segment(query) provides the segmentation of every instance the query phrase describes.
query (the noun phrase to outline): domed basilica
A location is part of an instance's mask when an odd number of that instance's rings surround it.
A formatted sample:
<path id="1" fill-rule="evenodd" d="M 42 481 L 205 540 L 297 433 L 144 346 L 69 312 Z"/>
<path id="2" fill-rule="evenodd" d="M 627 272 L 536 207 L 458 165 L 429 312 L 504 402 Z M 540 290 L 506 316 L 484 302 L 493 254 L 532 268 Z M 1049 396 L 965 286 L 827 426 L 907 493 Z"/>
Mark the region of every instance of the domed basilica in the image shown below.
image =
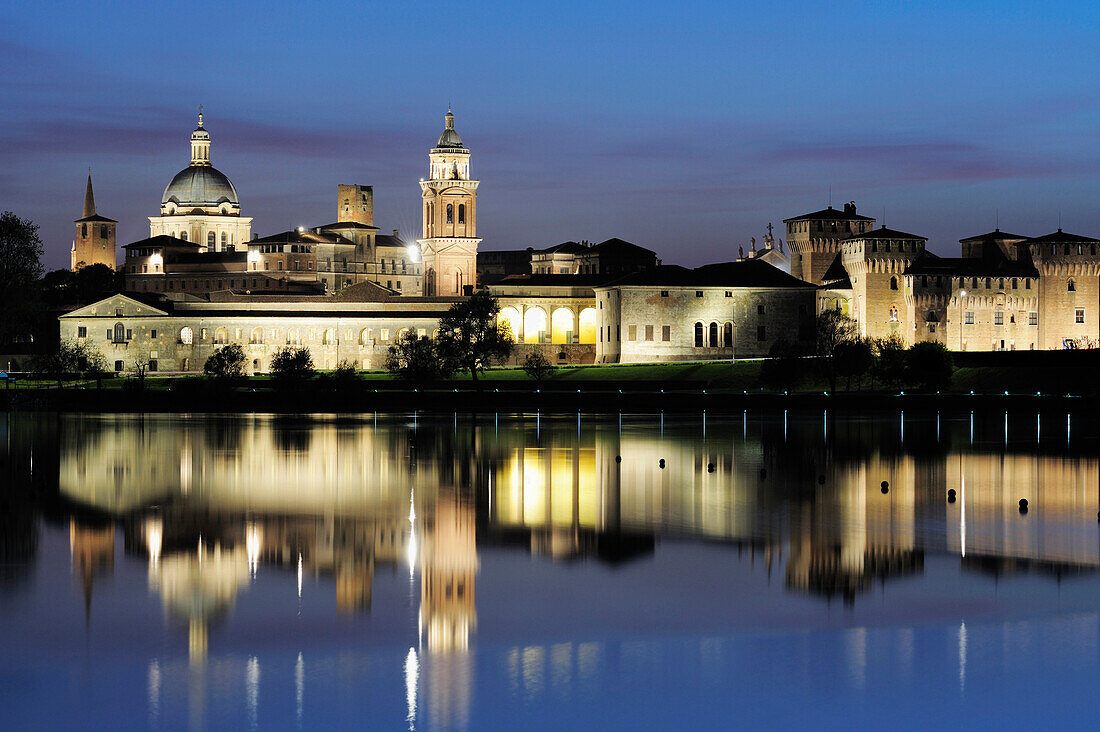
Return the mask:
<path id="1" fill-rule="evenodd" d="M 198 125 L 191 135 L 191 159 L 189 165 L 174 176 L 165 189 L 161 201 L 160 216 L 150 217 L 150 236 L 167 235 L 197 244 L 200 251 L 244 251 L 251 236 L 252 217 L 242 217 L 238 195 L 230 179 L 210 163 L 211 136 L 203 124 L 203 115 L 200 108 Z"/>

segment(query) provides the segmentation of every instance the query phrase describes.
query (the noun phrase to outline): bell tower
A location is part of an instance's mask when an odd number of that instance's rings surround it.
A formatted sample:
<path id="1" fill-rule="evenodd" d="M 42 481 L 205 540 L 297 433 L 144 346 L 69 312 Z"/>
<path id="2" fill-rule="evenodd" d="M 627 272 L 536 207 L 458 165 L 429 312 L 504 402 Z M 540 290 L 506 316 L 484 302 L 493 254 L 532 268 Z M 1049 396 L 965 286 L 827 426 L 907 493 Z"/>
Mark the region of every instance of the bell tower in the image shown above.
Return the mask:
<path id="1" fill-rule="evenodd" d="M 429 153 L 430 178 L 420 182 L 423 201 L 423 220 L 422 237 L 419 241 L 423 262 L 423 294 L 428 295 L 454 296 L 463 294 L 475 285 L 477 247 L 480 239 L 476 237 L 476 200 L 479 181 L 470 179 L 470 153 L 454 128 L 454 116 L 449 108 L 445 118 L 445 128 L 436 145 Z"/>
<path id="2" fill-rule="evenodd" d="M 104 264 L 113 270 L 116 266 L 116 220 L 97 215 L 95 205 L 91 177 L 89 169 L 82 218 L 75 220 L 75 233 L 71 251 L 71 270 L 75 272 L 84 267 L 96 264 Z"/>

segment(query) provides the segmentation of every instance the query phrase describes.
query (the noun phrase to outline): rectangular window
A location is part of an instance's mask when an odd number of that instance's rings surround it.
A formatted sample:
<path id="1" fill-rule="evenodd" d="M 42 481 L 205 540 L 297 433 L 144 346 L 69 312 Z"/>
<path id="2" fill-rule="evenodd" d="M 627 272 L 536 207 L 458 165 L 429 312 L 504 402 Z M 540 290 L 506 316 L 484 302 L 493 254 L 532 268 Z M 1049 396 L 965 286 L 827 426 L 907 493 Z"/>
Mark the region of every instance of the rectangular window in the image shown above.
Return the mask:
<path id="1" fill-rule="evenodd" d="M 151 338 L 153 338 L 153 339 L 157 338 L 157 331 L 156 329 L 152 329 L 151 332 Z"/>
<path id="2" fill-rule="evenodd" d="M 1081 324 L 1085 323 L 1085 310 L 1082 308 L 1077 308 L 1075 311 L 1075 321 L 1077 324 Z"/>
<path id="3" fill-rule="evenodd" d="M 636 341 L 637 331 L 637 325 L 628 325 L 628 341 Z"/>
<path id="4" fill-rule="evenodd" d="M 78 338 L 87 338 L 87 328 L 84 326 L 79 326 L 77 334 Z"/>
<path id="5" fill-rule="evenodd" d="M 1025 279 L 1025 289 L 1031 289 L 1031 284 L 1030 279 Z"/>
<path id="6" fill-rule="evenodd" d="M 765 305 L 761 304 L 760 303 L 757 307 L 757 311 L 758 315 L 762 315 L 765 314 Z"/>
<path id="7" fill-rule="evenodd" d="M 207 330 L 206 328 L 202 328 L 201 330 L 200 328 L 200 340 L 206 340 L 207 336 Z"/>
<path id="8" fill-rule="evenodd" d="M 759 325 L 757 328 L 757 341 L 766 341 L 766 331 L 765 326 Z"/>
<path id="9" fill-rule="evenodd" d="M 126 340 L 128 341 L 132 340 L 133 336 L 132 335 L 132 329 L 126 329 Z M 1078 311 L 1082 313 L 1081 317 L 1082 319 L 1077 322 L 1083 322 L 1083 315 L 1083 311 Z"/>
<path id="10" fill-rule="evenodd" d="M 663 290 L 659 293 L 662 298 L 666 298 L 669 297 L 669 291 L 667 290 Z"/>
<path id="11" fill-rule="evenodd" d="M 116 360 L 114 364 L 114 370 L 117 372 L 122 372 L 124 367 L 123 360 Z"/>
<path id="12" fill-rule="evenodd" d="M 698 298 L 702 298 L 703 296 L 703 291 L 696 291 L 695 296 Z"/>
<path id="13" fill-rule="evenodd" d="M 730 298 L 732 297 L 732 291 L 725 291 L 725 297 Z"/>
<path id="14" fill-rule="evenodd" d="M 645 341 L 654 341 L 654 325 L 645 325 Z"/>
<path id="15" fill-rule="evenodd" d="M 150 372 L 157 372 L 158 368 L 158 362 L 154 359 L 149 360 L 147 370 Z"/>
<path id="16" fill-rule="evenodd" d="M 380 340 L 384 341 L 388 341 L 389 337 L 389 333 L 388 329 L 381 329 L 380 334 Z"/>
<path id="17" fill-rule="evenodd" d="M 975 321 L 974 318 L 974 311 L 966 311 L 964 315 L 964 324 L 973 325 Z"/>
<path id="18" fill-rule="evenodd" d="M 995 311 L 994 316 L 994 325 L 1003 325 L 1003 311 Z"/>
<path id="19" fill-rule="evenodd" d="M 662 341 L 667 342 L 671 342 L 671 327 L 665 324 L 662 328 Z"/>
<path id="20" fill-rule="evenodd" d="M 1029 326 L 1038 326 L 1038 312 L 1033 311 L 1029 313 L 1028 318 Z"/>

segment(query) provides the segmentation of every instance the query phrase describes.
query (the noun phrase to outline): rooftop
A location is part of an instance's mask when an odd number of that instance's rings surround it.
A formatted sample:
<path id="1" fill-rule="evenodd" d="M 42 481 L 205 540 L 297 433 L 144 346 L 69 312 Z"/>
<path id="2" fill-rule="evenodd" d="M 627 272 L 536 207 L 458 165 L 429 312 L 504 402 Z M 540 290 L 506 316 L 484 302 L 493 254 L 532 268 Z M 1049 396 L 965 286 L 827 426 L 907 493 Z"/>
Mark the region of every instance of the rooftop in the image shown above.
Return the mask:
<path id="1" fill-rule="evenodd" d="M 762 260 L 746 260 L 737 262 L 718 263 L 691 269 L 676 265 L 663 265 L 644 271 L 630 274 L 605 286 L 674 286 L 757 287 L 811 288 L 815 286 L 786 273 Z"/>
<path id="2" fill-rule="evenodd" d="M 783 223 L 808 220 L 838 220 L 861 221 L 875 221 L 872 217 L 863 216 L 856 213 L 854 205 L 849 204 L 842 210 L 835 209 L 830 205 L 825 209 L 795 217 L 784 219 Z"/>

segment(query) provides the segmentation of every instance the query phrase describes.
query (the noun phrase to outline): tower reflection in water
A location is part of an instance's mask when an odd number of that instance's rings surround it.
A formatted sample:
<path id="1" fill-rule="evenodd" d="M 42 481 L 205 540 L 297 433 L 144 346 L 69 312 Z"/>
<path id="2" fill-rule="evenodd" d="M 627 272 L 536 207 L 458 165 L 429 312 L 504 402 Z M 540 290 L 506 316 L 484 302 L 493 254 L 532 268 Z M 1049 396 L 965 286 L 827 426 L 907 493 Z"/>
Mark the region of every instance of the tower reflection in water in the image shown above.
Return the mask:
<path id="1" fill-rule="evenodd" d="M 1097 516 L 1100 471 L 1095 457 L 1074 452 L 1072 443 L 1053 429 L 1041 436 L 1035 414 L 1021 418 L 1018 436 L 998 417 L 976 425 L 966 418 L 878 422 L 819 415 L 797 419 L 751 417 L 674 422 L 656 417 L 606 418 L 372 416 L 349 419 L 133 417 L 63 417 L 59 429 L 58 487 L 73 510 L 70 529 L 72 558 L 90 611 L 94 583 L 113 567 L 116 531 L 123 535 L 126 553 L 147 555 L 149 589 L 158 594 L 169 621 L 186 627 L 191 664 L 202 667 L 210 650 L 210 628 L 229 615 L 259 571 L 280 567 L 302 587 L 302 576 L 330 578 L 338 614 L 370 613 L 376 569 L 404 567 L 420 578 L 417 611 L 402 669 L 410 723 L 425 714 L 435 723 L 463 722 L 469 714 L 475 668 L 470 650 L 477 627 L 478 549 L 521 549 L 557 562 L 591 558 L 615 565 L 651 555 L 658 541 L 705 541 L 730 546 L 780 572 L 789 591 L 855 602 L 877 582 L 922 572 L 927 554 L 957 555 L 965 570 L 997 574 L 1032 570 L 1059 576 L 1100 567 L 1097 544 L 1083 519 Z M 508 663 L 516 685 L 530 692 L 589 673 L 600 657 L 599 644 L 567 642 L 513 649 Z M 296 662 L 297 708 L 301 716 L 308 654 Z M 254 656 L 247 663 L 248 684 L 262 684 L 261 664 Z M 1021 497 L 1042 513 L 1029 521 L 1017 508 Z"/>

